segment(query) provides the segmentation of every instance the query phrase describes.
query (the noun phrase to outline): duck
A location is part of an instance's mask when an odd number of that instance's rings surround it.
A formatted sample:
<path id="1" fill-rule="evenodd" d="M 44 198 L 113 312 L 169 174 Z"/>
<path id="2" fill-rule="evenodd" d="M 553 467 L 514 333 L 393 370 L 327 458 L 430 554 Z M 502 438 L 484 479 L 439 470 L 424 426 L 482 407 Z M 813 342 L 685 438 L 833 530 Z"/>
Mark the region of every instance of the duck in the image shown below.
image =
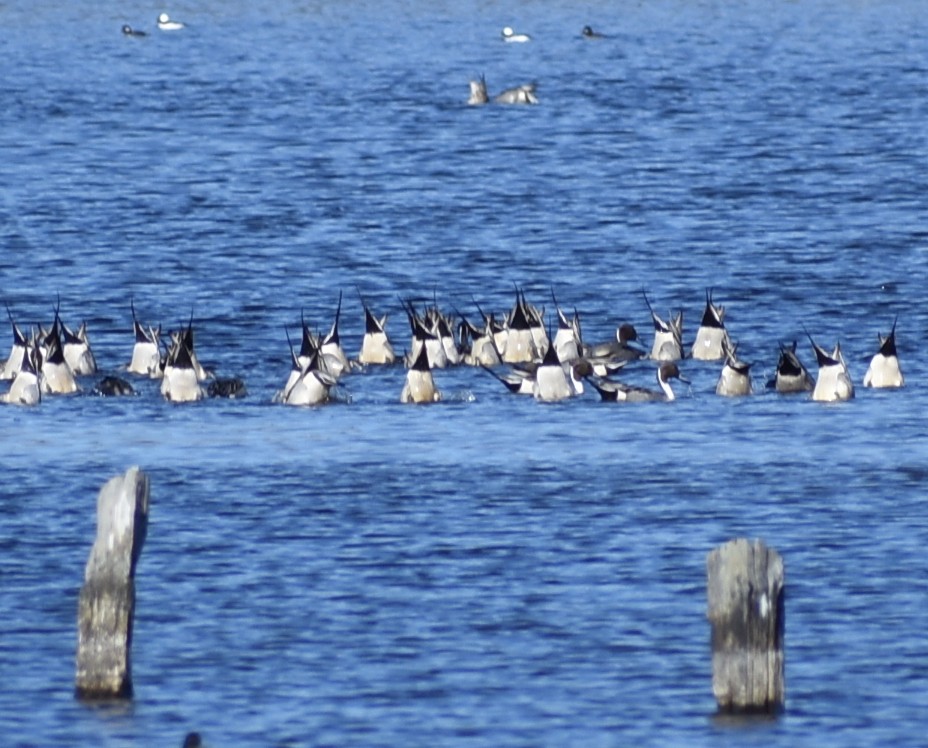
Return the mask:
<path id="1" fill-rule="evenodd" d="M 793 341 L 791 345 L 786 347 L 783 343 L 779 343 L 780 351 L 775 377 L 767 383 L 767 387 L 773 389 L 780 394 L 787 394 L 813 391 L 815 384 L 814 380 L 800 360 L 796 352 L 797 342 Z"/>
<path id="2" fill-rule="evenodd" d="M 136 37 L 143 37 L 147 36 L 147 33 L 143 31 L 134 29 L 128 24 L 124 24 L 122 27 L 122 32 L 125 36 Z"/>
<path id="3" fill-rule="evenodd" d="M 111 375 L 107 375 L 96 384 L 93 389 L 93 393 L 105 397 L 128 396 L 136 394 L 130 382 L 120 377 Z"/>
<path id="4" fill-rule="evenodd" d="M 322 367 L 318 351 L 313 353 L 305 365 L 301 365 L 298 358 L 291 348 L 292 370 L 285 388 L 275 397 L 275 401 L 290 405 L 296 405 L 313 406 L 328 403 L 331 399 L 331 392 L 337 383 L 336 378 Z"/>
<path id="5" fill-rule="evenodd" d="M 515 303 L 507 318 L 503 333 L 494 337 L 503 362 L 511 364 L 519 364 L 537 361 L 543 357 L 549 345 L 539 311 L 527 303 L 523 292 L 517 288 Z"/>
<path id="6" fill-rule="evenodd" d="M 162 375 L 160 342 L 161 332 L 161 326 L 156 330 L 150 327 L 146 330 L 138 320 L 134 308 L 134 301 L 130 299 L 130 307 L 132 315 L 135 341 L 130 362 L 127 368 L 127 372 L 159 379 Z"/>
<path id="7" fill-rule="evenodd" d="M 502 383 L 508 390 L 514 394 L 529 395 L 534 395 L 535 383 L 535 368 L 510 367 L 505 374 L 500 374 L 490 366 L 480 363 L 481 368 Z"/>
<path id="8" fill-rule="evenodd" d="M 873 356 L 863 379 L 863 386 L 877 388 L 898 388 L 904 386 L 904 377 L 900 368 L 896 348 L 895 340 L 896 320 L 894 320 L 891 332 L 885 337 L 878 333 L 880 347 L 877 353 Z"/>
<path id="9" fill-rule="evenodd" d="M 691 350 L 692 359 L 707 361 L 719 360 L 726 357 L 726 350 L 731 344 L 724 322 L 725 308 L 713 303 L 711 289 L 706 290 L 706 305 L 701 323 Z"/>
<path id="10" fill-rule="evenodd" d="M 389 365 L 395 363 L 396 357 L 394 349 L 387 335 L 386 330 L 387 314 L 378 320 L 361 296 L 361 301 L 365 318 L 365 332 L 362 338 L 361 347 L 358 356 L 358 362 L 363 365 Z"/>
<path id="11" fill-rule="evenodd" d="M 676 361 L 683 358 L 682 335 L 683 314 L 681 310 L 674 316 L 665 321 L 659 317 L 653 309 L 645 293 L 644 298 L 650 312 L 655 332 L 650 358 L 659 361 Z"/>
<path id="12" fill-rule="evenodd" d="M 571 376 L 573 368 L 568 366 L 566 370 L 559 358 L 555 346 L 549 346 L 535 372 L 533 388 L 533 395 L 536 400 L 546 402 L 554 402 L 561 401 L 582 393 L 582 388 L 578 391 L 575 377 Z"/>
<path id="13" fill-rule="evenodd" d="M 160 389 L 162 396 L 170 402 L 193 402 L 203 399 L 206 393 L 199 383 L 200 379 L 197 373 L 193 356 L 192 347 L 188 344 L 189 340 L 192 344 L 192 337 L 188 338 L 187 333 L 181 333 L 175 340 L 165 362 Z"/>
<path id="14" fill-rule="evenodd" d="M 42 390 L 37 362 L 38 354 L 37 350 L 33 347 L 25 350 L 19 367 L 13 379 L 9 391 L 0 395 L 0 402 L 10 404 L 32 406 L 41 403 Z"/>
<path id="15" fill-rule="evenodd" d="M 678 365 L 675 361 L 665 361 L 658 367 L 656 376 L 660 389 L 657 391 L 620 382 L 607 380 L 599 378 L 593 378 L 589 380 L 600 395 L 603 401 L 630 402 L 673 402 L 676 398 L 670 383 L 671 378 L 687 384 L 690 382 L 681 375 Z"/>
<path id="16" fill-rule="evenodd" d="M 533 39 L 528 33 L 516 33 L 513 28 L 509 26 L 507 26 L 502 29 L 501 36 L 504 42 L 511 43 L 524 43 L 529 42 Z"/>
<path id="17" fill-rule="evenodd" d="M 428 351 L 422 346 L 412 364 L 407 370 L 405 383 L 400 396 L 400 402 L 404 404 L 412 403 L 417 404 L 439 402 L 441 398 L 441 394 L 435 384 L 429 361 Z"/>
<path id="18" fill-rule="evenodd" d="M 45 352 L 41 359 L 41 377 L 40 382 L 43 392 L 47 394 L 69 394 L 77 392 L 79 388 L 73 373 L 64 356 L 60 335 L 60 322 L 57 308 L 55 320 L 50 331 L 44 336 L 43 343 Z"/>
<path id="19" fill-rule="evenodd" d="M 819 369 L 812 395 L 813 401 L 826 402 L 846 401 L 855 397 L 854 387 L 838 343 L 830 354 L 816 344 L 812 337 L 808 335 L 811 344 L 815 353 Z"/>
<path id="20" fill-rule="evenodd" d="M 429 369 L 437 369 L 447 367 L 449 363 L 445 347 L 439 335 L 431 329 L 431 325 L 424 318 L 420 317 L 412 303 L 408 301 L 402 301 L 410 326 L 412 335 L 411 348 L 406 358 L 407 367 L 412 368 L 416 361 L 421 350 L 425 350 L 428 359 Z"/>
<path id="21" fill-rule="evenodd" d="M 13 342 L 9 356 L 6 360 L 0 367 L 0 380 L 13 380 L 21 368 L 24 356 L 28 346 L 28 341 L 26 337 L 19 328 L 8 305 L 6 306 L 12 329 L 13 337 Z"/>
<path id="22" fill-rule="evenodd" d="M 64 356 L 73 373 L 78 376 L 94 375 L 97 371 L 96 359 L 91 348 L 87 331 L 87 324 L 85 320 L 81 324 L 76 333 L 70 330 L 67 325 L 62 323 L 61 328 L 63 339 L 63 350 Z"/>
<path id="23" fill-rule="evenodd" d="M 593 361 L 601 361 L 618 363 L 638 360 L 646 356 L 646 352 L 641 346 L 636 328 L 631 323 L 622 323 L 616 328 L 615 340 L 584 347 L 584 356 Z"/>
<path id="24" fill-rule="evenodd" d="M 533 105 L 538 104 L 538 99 L 535 92 L 537 87 L 536 83 L 529 83 L 504 90 L 493 97 L 492 102 L 501 104 L 514 105 L 524 104 Z M 467 104 L 473 106 L 477 106 L 489 103 L 490 99 L 487 90 L 485 78 L 481 76 L 480 80 L 473 80 L 469 82 L 470 94 Z"/>
<path id="25" fill-rule="evenodd" d="M 590 40 L 596 40 L 605 38 L 605 34 L 593 30 L 593 28 L 589 25 L 585 25 L 582 29 L 581 34 L 582 38 Z"/>
<path id="26" fill-rule="evenodd" d="M 329 332 L 322 340 L 319 347 L 319 352 L 325 363 L 325 369 L 337 379 L 350 370 L 350 363 L 340 344 L 340 339 L 338 327 L 342 302 L 342 294 L 340 291 L 339 295 L 335 318 Z"/>
<path id="27" fill-rule="evenodd" d="M 158 28 L 163 31 L 173 31 L 185 28 L 185 23 L 171 19 L 167 13 L 163 12 L 158 17 L 157 24 L 158 22 Z"/>
<path id="28" fill-rule="evenodd" d="M 487 366 L 492 367 L 500 365 L 502 362 L 500 354 L 496 344 L 495 333 L 498 324 L 492 315 L 485 315 L 477 305 L 483 319 L 484 325 L 482 329 L 472 324 L 462 315 L 462 320 L 460 328 L 462 341 L 469 338 L 470 342 L 469 351 L 465 353 L 463 362 L 468 365 L 475 366 Z"/>
<path id="29" fill-rule="evenodd" d="M 211 398 L 241 399 L 247 395 L 247 390 L 244 380 L 238 377 L 218 377 L 209 382 L 207 389 L 207 396 Z"/>
<path id="30" fill-rule="evenodd" d="M 722 369 L 716 388 L 716 394 L 721 396 L 732 397 L 744 396 L 752 394 L 752 385 L 750 375 L 751 363 L 746 363 L 738 359 L 736 353 L 736 345 L 726 346 L 726 361 Z"/>
<path id="31" fill-rule="evenodd" d="M 557 331 L 551 344 L 556 350 L 559 360 L 563 363 L 571 363 L 581 358 L 583 347 L 580 320 L 579 315 L 575 308 L 573 316 L 569 319 L 559 306 L 552 290 L 552 297 L 558 321 Z"/>

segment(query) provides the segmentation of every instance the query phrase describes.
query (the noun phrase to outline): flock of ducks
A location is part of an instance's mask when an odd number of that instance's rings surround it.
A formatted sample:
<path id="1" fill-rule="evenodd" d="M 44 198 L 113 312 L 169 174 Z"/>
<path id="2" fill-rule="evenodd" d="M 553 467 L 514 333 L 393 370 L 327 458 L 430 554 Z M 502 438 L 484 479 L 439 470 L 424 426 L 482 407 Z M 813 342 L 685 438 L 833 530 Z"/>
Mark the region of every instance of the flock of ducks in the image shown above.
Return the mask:
<path id="1" fill-rule="evenodd" d="M 644 296 L 655 329 L 650 350 L 640 344 L 635 326 L 625 323 L 617 328 L 614 340 L 590 345 L 583 340 L 579 312 L 564 313 L 552 292 L 557 330 L 548 329 L 544 309 L 530 304 L 518 288 L 512 308 L 499 315 L 478 309 L 481 321 L 476 324 L 459 312 L 447 315 L 434 303 L 420 311 L 410 300 L 401 301 L 410 327 L 408 350 L 399 357 L 386 332 L 387 316 L 377 317 L 361 296 L 366 326 L 357 358 L 349 358 L 342 346 L 339 331 L 342 302 L 341 293 L 330 330 L 324 335 L 314 333 L 301 314 L 301 339 L 297 352 L 286 329 L 291 367 L 272 401 L 288 405 L 317 406 L 335 400 L 335 388 L 350 374 L 366 367 L 405 364 L 406 378 L 398 399 L 403 403 L 430 403 L 442 400 L 432 372 L 451 366 L 478 366 L 515 394 L 528 395 L 539 401 L 556 402 L 584 394 L 587 383 L 607 402 L 674 401 L 673 380 L 686 382 L 679 365 L 685 358 L 723 362 L 715 390 L 720 396 L 737 397 L 753 394 L 750 364 L 741 360 L 725 326 L 725 308 L 714 303 L 711 290 L 707 290 L 705 308 L 694 341 L 687 352 L 683 344 L 683 311 L 662 319 Z M 0 403 L 37 406 L 45 396 L 79 392 L 79 378 L 97 375 L 98 369 L 84 322 L 74 331 L 61 321 L 58 300 L 51 325 L 34 327 L 25 335 L 7 306 L 13 339 L 10 355 L 0 366 L 0 380 L 11 381 L 8 391 L 0 394 Z M 217 377 L 202 366 L 196 352 L 192 316 L 186 326 L 163 336 L 161 326 L 142 325 L 130 301 L 134 341 L 128 363 L 123 366 L 125 375 L 160 380 L 160 393 L 168 402 L 193 402 L 208 397 L 239 398 L 248 393 L 242 379 Z M 776 374 L 766 386 L 780 393 L 811 393 L 812 400 L 830 402 L 854 398 L 854 385 L 839 345 L 828 353 L 809 336 L 819 370 L 814 378 L 799 359 L 795 344 L 781 344 Z M 862 381 L 864 387 L 897 388 L 905 385 L 895 347 L 895 321 L 888 336 L 879 335 L 879 344 Z M 629 363 L 643 360 L 656 361 L 657 390 L 632 385 L 618 376 Z M 109 375 L 96 382 L 92 392 L 106 396 L 133 395 L 136 389 L 126 377 Z"/>

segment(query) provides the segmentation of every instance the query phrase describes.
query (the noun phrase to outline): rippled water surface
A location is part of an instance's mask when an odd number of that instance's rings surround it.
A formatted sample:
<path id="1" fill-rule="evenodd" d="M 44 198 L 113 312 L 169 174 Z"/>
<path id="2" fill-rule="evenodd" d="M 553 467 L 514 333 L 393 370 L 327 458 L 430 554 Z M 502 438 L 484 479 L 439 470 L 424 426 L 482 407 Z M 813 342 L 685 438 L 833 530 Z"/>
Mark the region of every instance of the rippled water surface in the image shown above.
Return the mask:
<path id="1" fill-rule="evenodd" d="M 194 729 L 211 745 L 919 745 L 928 727 L 928 391 L 925 386 L 928 270 L 928 14 L 922 2 L 544 2 L 179 2 L 166 10 L 189 25 L 172 35 L 155 29 L 158 5 L 13 0 L 0 5 L 0 238 L 0 294 L 21 326 L 51 322 L 57 296 L 65 323 L 86 319 L 101 373 L 118 373 L 132 352 L 130 297 L 144 322 L 176 329 L 193 315 L 200 357 L 221 375 L 243 377 L 249 396 L 180 406 L 163 403 L 154 382 L 136 381 L 138 397 L 110 400 L 86 394 L 45 399 L 37 409 L 0 408 L 0 581 L 0 744 L 35 746 L 173 746 Z M 710 286 L 743 359 L 753 362 L 755 396 L 734 402 L 714 395 L 719 364 L 683 361 L 688 380 L 675 403 L 610 408 L 592 393 L 553 407 L 510 395 L 482 370 L 462 368 L 435 373 L 445 401 L 432 407 L 400 407 L 401 367 L 364 371 L 345 378 L 337 405 L 309 410 L 271 404 L 290 368 L 285 329 L 297 336 L 301 311 L 314 329 L 327 330 L 342 291 L 341 340 L 353 355 L 364 331 L 359 289 L 402 350 L 410 340 L 400 298 L 467 314 L 510 308 L 515 284 L 538 306 L 578 309 L 588 341 L 609 340 L 620 321 L 631 321 L 651 344 L 645 289 L 661 314 L 682 308 L 691 341 Z M 736 536 L 761 537 L 786 560 L 787 710 L 776 721 L 732 724 L 714 720 L 704 568 L 707 551 Z M 135 463 L 152 477 L 151 521 L 138 572 L 132 702 L 90 707 L 73 700 L 77 594 L 94 533 L 96 493 L 105 480 Z M 814 364 L 806 329 L 827 348 L 840 341 L 856 383 L 895 317 L 907 387 L 895 393 L 858 389 L 856 400 L 833 407 L 765 392 L 780 341 L 798 340 L 804 362 Z M 537 107 L 467 107 L 468 80 L 484 74 L 491 92 L 536 80 Z M 501 43 L 505 24 L 533 34 L 529 45 Z M 653 384 L 653 366 L 642 362 L 624 376 Z M 608 34 L 596 42 L 579 37 L 585 23 Z M 142 39 L 122 36 L 124 22 L 149 33 Z"/>

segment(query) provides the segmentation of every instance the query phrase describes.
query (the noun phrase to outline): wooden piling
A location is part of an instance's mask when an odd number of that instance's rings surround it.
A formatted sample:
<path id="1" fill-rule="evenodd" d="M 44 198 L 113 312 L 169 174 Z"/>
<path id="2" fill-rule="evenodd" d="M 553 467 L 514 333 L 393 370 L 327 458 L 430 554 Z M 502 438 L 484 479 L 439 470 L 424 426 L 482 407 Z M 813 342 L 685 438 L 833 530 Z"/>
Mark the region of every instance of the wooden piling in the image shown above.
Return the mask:
<path id="1" fill-rule="evenodd" d="M 713 678 L 713 691 L 720 713 L 775 713 L 781 711 L 785 702 L 784 658 L 784 567 L 780 555 L 760 540 L 750 541 L 742 538 L 731 541 L 710 552 L 707 559 L 708 589 L 708 617 L 711 623 Z"/>
<path id="2" fill-rule="evenodd" d="M 130 698 L 132 694 L 130 653 L 132 637 L 135 597 L 134 575 L 147 530 L 149 499 L 149 478 L 137 467 L 132 467 L 123 475 L 112 478 L 100 490 L 97 503 L 97 534 L 85 569 L 85 580 L 79 595 L 78 626 L 78 642 L 76 662 L 76 695 L 80 698 Z"/>

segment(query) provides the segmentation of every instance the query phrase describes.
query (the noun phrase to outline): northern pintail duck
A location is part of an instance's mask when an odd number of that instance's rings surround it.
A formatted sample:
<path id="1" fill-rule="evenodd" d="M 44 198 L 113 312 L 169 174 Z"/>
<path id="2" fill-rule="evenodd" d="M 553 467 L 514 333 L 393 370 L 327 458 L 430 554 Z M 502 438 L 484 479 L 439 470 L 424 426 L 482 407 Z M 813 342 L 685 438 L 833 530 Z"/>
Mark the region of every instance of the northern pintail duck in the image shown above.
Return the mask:
<path id="1" fill-rule="evenodd" d="M 78 376 L 94 375 L 97 371 L 96 361 L 89 340 L 86 322 L 82 322 L 76 333 L 72 331 L 62 322 L 61 329 L 63 340 L 63 350 L 64 356 L 73 373 Z"/>
<path id="2" fill-rule="evenodd" d="M 896 388 L 904 386 L 904 378 L 900 368 L 896 349 L 895 338 L 896 321 L 895 319 L 890 334 L 885 337 L 878 334 L 880 345 L 879 351 L 875 354 L 871 360 L 863 380 L 863 385 L 867 387 L 882 388 Z"/>
<path id="3" fill-rule="evenodd" d="M 595 378 L 589 379 L 604 401 L 631 402 L 644 402 L 675 401 L 675 395 L 670 384 L 670 380 L 675 378 L 684 383 L 689 383 L 680 373 L 677 363 L 672 361 L 663 362 L 658 368 L 656 375 L 660 390 L 656 391 L 641 387 L 630 385 L 626 383 Z"/>
<path id="4" fill-rule="evenodd" d="M 395 353 L 386 333 L 386 315 L 379 319 L 372 312 L 361 296 L 361 302 L 364 310 L 365 320 L 365 332 L 362 340 L 361 347 L 358 357 L 358 362 L 363 365 L 376 365 L 393 364 L 396 359 Z"/>
<path id="5" fill-rule="evenodd" d="M 751 364 L 742 361 L 736 356 L 736 345 L 726 345 L 726 360 L 717 383 L 716 394 L 729 397 L 745 396 L 752 394 L 752 384 L 750 374 Z"/>
<path id="6" fill-rule="evenodd" d="M 483 369 L 499 381 L 511 392 L 515 394 L 530 395 L 534 395 L 535 383 L 535 373 L 537 367 L 530 368 L 526 367 L 510 367 L 505 374 L 501 374 L 489 366 L 481 364 Z"/>
<path id="7" fill-rule="evenodd" d="M 512 27 L 507 26 L 502 29 L 501 36 L 504 42 L 511 43 L 525 43 L 531 41 L 532 37 L 526 33 L 516 33 Z"/>
<path id="8" fill-rule="evenodd" d="M 599 361 L 617 363 L 623 363 L 644 358 L 647 353 L 638 342 L 638 334 L 636 328 L 631 323 L 623 323 L 616 329 L 615 340 L 597 344 L 584 348 L 584 356 L 592 362 Z"/>
<path id="9" fill-rule="evenodd" d="M 706 290 L 706 304 L 702 320 L 692 347 L 692 358 L 699 360 L 714 361 L 726 357 L 726 350 L 731 344 L 724 322 L 725 308 L 713 303 L 711 289 Z"/>
<path id="10" fill-rule="evenodd" d="M 596 40 L 605 38 L 605 34 L 598 32 L 594 31 L 590 25 L 585 25 L 581 32 L 581 36 L 585 39 L 592 40 Z"/>
<path id="11" fill-rule="evenodd" d="M 400 402 L 405 404 L 410 403 L 431 403 L 441 401 L 441 394 L 435 384 L 429 362 L 429 356 L 426 348 L 421 346 L 417 356 L 407 371 L 405 383 L 400 396 Z"/>
<path id="12" fill-rule="evenodd" d="M 552 298 L 557 316 L 558 324 L 557 331 L 551 344 L 555 349 L 561 363 L 570 363 L 581 358 L 583 347 L 579 313 L 575 309 L 572 317 L 568 318 L 558 304 L 552 289 Z"/>
<path id="13" fill-rule="evenodd" d="M 794 340 L 790 347 L 780 344 L 780 353 L 776 373 L 773 379 L 768 382 L 767 387 L 774 389 L 779 393 L 785 394 L 803 392 L 812 392 L 816 383 L 798 357 L 796 350 L 797 344 Z"/>
<path id="14" fill-rule="evenodd" d="M 517 289 L 515 303 L 507 318 L 504 330 L 494 338 L 504 363 L 517 364 L 537 361 L 543 357 L 548 347 L 548 341 L 542 320 L 542 313 L 531 305 L 527 303 L 522 292 Z"/>
<path id="15" fill-rule="evenodd" d="M 197 401 L 205 397 L 205 391 L 200 385 L 198 376 L 193 357 L 192 347 L 188 345 L 188 339 L 185 333 L 181 333 L 174 341 L 166 359 L 161 382 L 160 390 L 163 397 L 170 402 L 188 402 Z"/>
<path id="16" fill-rule="evenodd" d="M 163 31 L 170 31 L 179 30 L 185 28 L 185 23 L 171 19 L 167 13 L 161 13 L 158 17 L 158 28 Z"/>
<path id="17" fill-rule="evenodd" d="M 7 359 L 0 367 L 0 379 L 5 380 L 10 380 L 15 378 L 16 374 L 20 371 L 25 353 L 28 346 L 28 341 L 26 337 L 22 332 L 15 321 L 8 305 L 7 310 L 12 329 L 13 338 L 13 342 L 10 353 Z"/>
<path id="18" fill-rule="evenodd" d="M 42 391 L 37 363 L 38 352 L 35 348 L 27 346 L 17 371 L 14 375 L 9 391 L 0 395 L 0 402 L 19 405 L 36 405 L 40 403 Z"/>
<path id="19" fill-rule="evenodd" d="M 449 364 L 445 346 L 438 334 L 432 328 L 429 322 L 419 315 L 410 301 L 402 301 L 410 326 L 412 335 L 411 348 L 406 358 L 406 366 L 412 368 L 419 356 L 420 352 L 425 349 L 430 369 L 445 368 Z"/>
<path id="20" fill-rule="evenodd" d="M 312 406 L 325 404 L 331 400 L 331 391 L 337 384 L 336 378 L 322 367 L 318 350 L 314 352 L 303 366 L 291 348 L 292 369 L 284 389 L 275 396 L 275 401 L 290 405 Z"/>
<path id="21" fill-rule="evenodd" d="M 337 379 L 350 370 L 350 364 L 346 355 L 340 344 L 339 325 L 342 296 L 340 292 L 334 321 L 328 333 L 322 340 L 318 349 L 325 362 L 325 368 Z"/>
<path id="22" fill-rule="evenodd" d="M 78 391 L 78 386 L 73 373 L 64 356 L 60 333 L 60 321 L 57 308 L 52 327 L 42 340 L 45 351 L 41 359 L 41 375 L 40 382 L 43 392 L 50 394 L 70 394 Z"/>
<path id="23" fill-rule="evenodd" d="M 644 298 L 651 314 L 655 333 L 650 358 L 659 361 L 676 361 L 683 358 L 682 335 L 683 315 L 682 311 L 665 321 L 657 315 L 645 294 Z"/>
<path id="24" fill-rule="evenodd" d="M 105 397 L 128 396 L 134 395 L 135 391 L 131 384 L 126 380 L 116 376 L 108 375 L 99 381 L 93 388 L 93 393 Z"/>
<path id="25" fill-rule="evenodd" d="M 812 400 L 824 402 L 844 401 L 854 397 L 854 387 L 844 359 L 840 349 L 840 344 L 836 344 L 833 352 L 829 354 L 816 344 L 809 334 L 809 339 L 815 352 L 818 365 L 818 374 L 812 396 Z"/>
<path id="26" fill-rule="evenodd" d="M 544 357 L 535 372 L 533 395 L 536 400 L 547 402 L 557 402 L 582 393 L 582 380 L 577 376 L 572 364 L 563 364 L 559 359 L 554 345 L 548 347 Z"/>
<path id="27" fill-rule="evenodd" d="M 162 374 L 160 345 L 161 327 L 156 330 L 152 327 L 145 329 L 138 320 L 134 308 L 134 302 L 130 300 L 135 340 L 131 359 L 127 371 L 131 373 L 143 375 L 152 378 L 160 378 Z"/>
<path id="28" fill-rule="evenodd" d="M 502 104 L 527 104 L 531 105 L 538 104 L 538 99 L 535 92 L 537 87 L 535 83 L 530 83 L 506 89 L 492 97 L 492 102 Z M 485 78 L 483 76 L 478 80 L 469 81 L 470 95 L 467 103 L 472 106 L 477 106 L 489 103 L 491 99 L 488 94 Z"/>
<path id="29" fill-rule="evenodd" d="M 126 24 L 122 26 L 122 33 L 127 36 L 134 37 L 144 37 L 148 35 L 144 31 L 133 29 L 130 25 Z"/>
<path id="30" fill-rule="evenodd" d="M 210 381 L 207 387 L 207 395 L 212 398 L 239 399 L 244 398 L 247 394 L 247 389 L 244 380 L 237 377 L 217 377 Z"/>
<path id="31" fill-rule="evenodd" d="M 478 328 L 462 316 L 461 328 L 461 340 L 470 339 L 469 351 L 464 355 L 464 363 L 474 366 L 478 365 L 492 367 L 500 365 L 502 361 L 496 342 L 495 334 L 500 327 L 492 315 L 485 315 L 477 305 L 483 319 L 483 328 Z"/>

